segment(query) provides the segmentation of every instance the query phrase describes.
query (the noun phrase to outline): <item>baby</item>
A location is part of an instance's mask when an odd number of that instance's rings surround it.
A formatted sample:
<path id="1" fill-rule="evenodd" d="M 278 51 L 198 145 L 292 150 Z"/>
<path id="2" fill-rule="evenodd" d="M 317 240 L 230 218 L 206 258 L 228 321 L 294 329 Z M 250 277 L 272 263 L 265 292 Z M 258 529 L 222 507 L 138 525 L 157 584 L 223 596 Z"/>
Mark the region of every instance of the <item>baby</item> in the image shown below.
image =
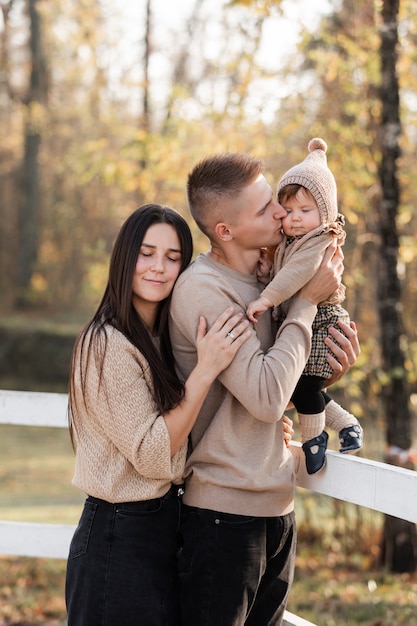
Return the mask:
<path id="1" fill-rule="evenodd" d="M 336 181 L 327 164 L 327 145 L 320 137 L 309 141 L 308 148 L 309 154 L 302 162 L 287 171 L 278 183 L 278 200 L 288 213 L 282 220 L 283 241 L 272 251 L 273 255 L 273 277 L 258 299 L 249 304 L 247 311 L 248 318 L 253 322 L 270 307 L 280 307 L 273 312 L 281 324 L 284 319 L 288 308 L 288 300 L 310 280 L 320 265 L 325 251 L 332 238 L 337 238 L 339 245 L 343 245 L 346 235 L 343 228 L 344 218 L 338 213 Z M 320 304 L 312 326 L 312 349 L 304 371 L 298 382 L 291 399 L 298 413 L 303 448 L 305 455 L 307 472 L 312 475 L 324 466 L 328 435 L 324 430 L 325 426 L 338 432 L 342 453 L 355 453 L 362 447 L 363 431 L 356 418 L 337 403 L 323 390 L 327 379 L 332 375 L 332 370 L 326 358 L 327 349 L 324 340 L 328 333 L 329 326 L 336 326 L 339 320 L 350 323 L 349 314 L 341 305 L 345 297 L 345 288 L 342 284 L 338 291 L 327 301 Z M 263 282 L 269 279 L 271 264 L 267 264 Z"/>

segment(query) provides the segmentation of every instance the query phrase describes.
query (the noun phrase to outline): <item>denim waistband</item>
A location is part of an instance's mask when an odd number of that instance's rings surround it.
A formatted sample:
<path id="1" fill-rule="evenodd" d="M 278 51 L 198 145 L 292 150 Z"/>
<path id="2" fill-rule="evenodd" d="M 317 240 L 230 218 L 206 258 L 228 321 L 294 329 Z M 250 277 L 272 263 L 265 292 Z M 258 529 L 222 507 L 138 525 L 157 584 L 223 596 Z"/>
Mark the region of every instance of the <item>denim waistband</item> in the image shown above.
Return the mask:
<path id="1" fill-rule="evenodd" d="M 172 485 L 168 491 L 165 495 L 159 498 L 144 500 L 137 501 L 119 502 L 111 503 L 105 500 L 91 496 L 87 496 L 87 501 L 103 506 L 115 508 L 128 508 L 141 503 L 154 504 L 162 500 L 168 499 L 172 497 L 176 497 L 180 498 L 184 493 L 184 485 L 182 484 L 180 485 Z"/>

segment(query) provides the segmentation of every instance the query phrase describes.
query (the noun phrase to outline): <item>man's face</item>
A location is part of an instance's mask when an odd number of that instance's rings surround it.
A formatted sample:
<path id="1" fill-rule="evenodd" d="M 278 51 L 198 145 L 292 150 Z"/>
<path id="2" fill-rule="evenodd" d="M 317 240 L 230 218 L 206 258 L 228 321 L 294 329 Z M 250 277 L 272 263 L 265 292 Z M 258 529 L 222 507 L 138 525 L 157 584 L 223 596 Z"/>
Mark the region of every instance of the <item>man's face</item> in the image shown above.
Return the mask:
<path id="1" fill-rule="evenodd" d="M 238 196 L 228 203 L 235 218 L 231 227 L 234 241 L 240 244 L 244 249 L 253 250 L 279 243 L 282 239 L 281 228 L 282 219 L 287 213 L 274 197 L 271 188 L 262 174 L 246 187 Z"/>

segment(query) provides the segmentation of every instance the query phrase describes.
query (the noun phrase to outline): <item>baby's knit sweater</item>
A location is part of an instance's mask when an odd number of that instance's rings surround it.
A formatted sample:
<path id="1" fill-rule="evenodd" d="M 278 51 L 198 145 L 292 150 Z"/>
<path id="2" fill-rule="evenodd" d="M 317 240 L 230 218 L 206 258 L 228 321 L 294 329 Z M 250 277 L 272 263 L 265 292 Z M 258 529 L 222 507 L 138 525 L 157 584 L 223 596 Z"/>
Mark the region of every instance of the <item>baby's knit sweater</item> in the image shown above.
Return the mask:
<path id="1" fill-rule="evenodd" d="M 316 273 L 320 266 L 327 248 L 333 237 L 337 237 L 340 245 L 344 242 L 345 233 L 340 225 L 334 224 L 327 227 L 320 226 L 303 236 L 290 240 L 286 235 L 277 247 L 274 254 L 273 277 L 271 281 L 261 294 L 269 299 L 274 306 L 278 306 L 290 298 L 309 282 Z M 345 298 L 345 286 L 341 284 L 337 291 L 326 300 L 324 304 L 340 304 Z M 286 311 L 288 304 L 281 310 Z"/>
<path id="2" fill-rule="evenodd" d="M 182 479 L 187 443 L 183 444 L 180 450 L 171 458 L 169 435 L 164 418 L 159 414 L 152 396 L 152 380 L 148 363 L 135 346 L 121 333 L 111 326 L 106 325 L 107 345 L 102 372 L 98 370 L 94 356 L 90 357 L 86 371 L 86 383 L 87 395 L 85 404 L 81 393 L 80 368 L 76 366 L 76 411 L 73 418 L 77 447 L 73 484 L 89 495 L 114 503 L 119 502 L 138 501 L 161 497 L 169 490 L 172 482 L 180 483 Z"/>
<path id="3" fill-rule="evenodd" d="M 281 419 L 306 362 L 311 347 L 311 325 L 318 308 L 302 299 L 294 299 L 287 317 L 276 338 L 270 311 L 261 316 L 251 336 L 240 348 L 230 366 L 222 372 L 211 388 L 191 434 L 191 450 L 186 467 L 186 490 L 183 501 L 188 505 L 241 515 L 264 516 L 283 515 L 293 510 L 294 465 L 291 452 L 285 447 Z M 181 374 L 185 379 L 196 364 L 196 330 L 200 314 L 205 316 L 210 327 L 219 315 L 230 305 L 244 314 L 249 303 L 258 297 L 262 287 L 255 276 L 238 272 L 216 262 L 206 255 L 200 255 L 180 276 L 175 285 L 171 305 L 170 333 L 176 360 Z"/>

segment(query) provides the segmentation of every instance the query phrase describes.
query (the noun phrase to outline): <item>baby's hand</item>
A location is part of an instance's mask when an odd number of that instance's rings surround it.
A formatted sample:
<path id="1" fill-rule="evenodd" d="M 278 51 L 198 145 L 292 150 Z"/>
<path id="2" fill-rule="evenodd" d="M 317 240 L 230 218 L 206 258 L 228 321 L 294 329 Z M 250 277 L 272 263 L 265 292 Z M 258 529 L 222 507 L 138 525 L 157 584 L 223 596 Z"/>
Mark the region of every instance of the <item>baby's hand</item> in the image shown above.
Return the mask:
<path id="1" fill-rule="evenodd" d="M 257 318 L 262 314 L 269 308 L 273 306 L 273 303 L 269 301 L 269 299 L 262 296 L 249 304 L 246 313 L 249 320 L 254 323 L 258 322 Z"/>

